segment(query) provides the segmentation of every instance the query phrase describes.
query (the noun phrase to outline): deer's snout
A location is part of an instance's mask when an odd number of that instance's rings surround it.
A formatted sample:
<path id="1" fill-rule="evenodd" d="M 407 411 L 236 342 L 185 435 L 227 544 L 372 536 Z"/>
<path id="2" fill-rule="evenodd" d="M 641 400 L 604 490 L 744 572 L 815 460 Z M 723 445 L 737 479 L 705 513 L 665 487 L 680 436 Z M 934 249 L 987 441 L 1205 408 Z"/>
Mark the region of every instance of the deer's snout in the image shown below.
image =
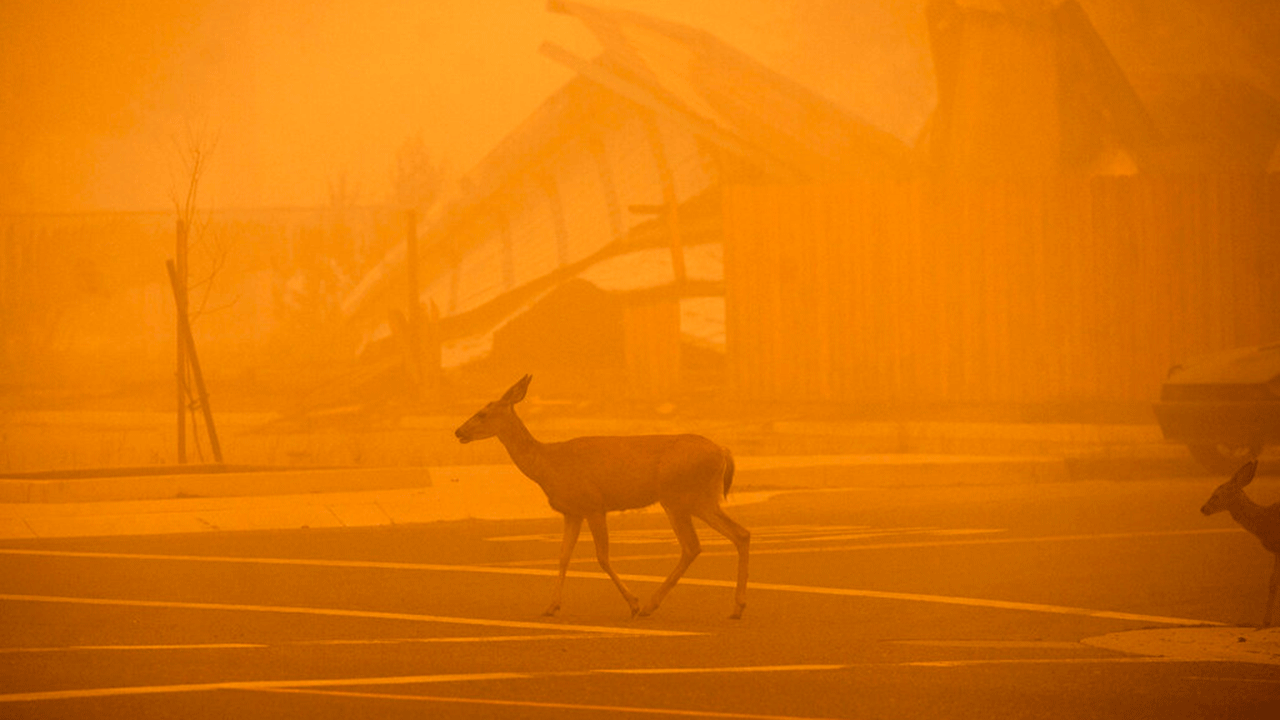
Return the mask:
<path id="1" fill-rule="evenodd" d="M 454 433 L 458 440 L 463 444 L 470 442 L 471 438 L 463 434 L 461 426 Z"/>

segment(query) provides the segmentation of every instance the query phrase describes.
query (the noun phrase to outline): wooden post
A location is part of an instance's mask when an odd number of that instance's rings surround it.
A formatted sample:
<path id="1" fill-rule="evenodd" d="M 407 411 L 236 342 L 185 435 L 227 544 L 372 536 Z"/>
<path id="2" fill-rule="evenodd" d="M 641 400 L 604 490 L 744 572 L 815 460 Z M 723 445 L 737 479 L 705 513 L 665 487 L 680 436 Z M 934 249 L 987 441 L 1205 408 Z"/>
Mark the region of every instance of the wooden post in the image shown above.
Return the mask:
<path id="1" fill-rule="evenodd" d="M 442 357 L 441 350 L 442 346 L 439 327 L 439 310 L 433 299 L 429 305 L 425 326 L 425 336 L 422 340 L 421 350 L 423 354 L 424 387 L 428 398 L 434 401 L 438 402 L 441 396 Z"/>
<path id="2" fill-rule="evenodd" d="M 686 283 L 686 270 L 673 171 L 666 156 L 656 115 L 651 114 L 646 117 L 646 126 L 662 190 L 664 214 L 669 235 L 674 281 L 678 287 Z"/>
<path id="3" fill-rule="evenodd" d="M 422 400 L 423 389 L 422 385 L 423 371 L 421 338 L 422 316 L 419 302 L 420 292 L 418 278 L 418 245 L 416 212 L 411 209 L 406 211 L 406 247 L 407 295 L 408 306 L 406 316 L 408 324 L 406 338 L 408 347 L 406 361 L 410 368 L 409 374 L 415 384 L 413 391 L 418 401 Z"/>
<path id="4" fill-rule="evenodd" d="M 188 236 L 188 228 L 183 218 L 176 221 L 176 261 L 170 261 L 169 266 L 175 300 L 177 322 L 176 343 L 176 386 L 177 408 L 177 451 L 179 464 L 186 464 L 186 436 L 185 432 L 187 396 L 186 379 L 186 343 L 181 329 L 187 320 L 188 310 L 186 281 L 188 276 L 187 254 Z"/>
<path id="5" fill-rule="evenodd" d="M 627 394 L 629 399 L 644 402 L 664 402 L 672 399 L 679 387 L 681 359 L 679 301 L 675 298 L 657 298 L 652 300 L 628 303 L 624 308 L 624 340 L 627 376 Z"/>
<path id="6" fill-rule="evenodd" d="M 186 313 L 182 312 L 178 317 L 180 341 L 183 345 L 190 363 L 199 403 L 202 409 L 211 447 L 215 461 L 219 463 L 223 461 L 220 445 L 215 426 L 192 334 Z M 174 261 L 169 259 L 166 263 L 176 300 L 185 289 L 179 281 Z M 180 369 L 180 374 L 184 374 Z"/>

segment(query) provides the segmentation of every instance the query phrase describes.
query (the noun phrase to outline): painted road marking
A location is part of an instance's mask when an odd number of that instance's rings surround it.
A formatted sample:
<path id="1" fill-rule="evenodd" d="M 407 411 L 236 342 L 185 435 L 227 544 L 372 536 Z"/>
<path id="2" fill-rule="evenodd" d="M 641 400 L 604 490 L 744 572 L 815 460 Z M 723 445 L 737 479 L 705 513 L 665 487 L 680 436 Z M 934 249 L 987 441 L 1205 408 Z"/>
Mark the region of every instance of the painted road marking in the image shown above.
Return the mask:
<path id="1" fill-rule="evenodd" d="M 536 701 L 525 701 L 439 696 L 429 696 L 383 693 L 363 693 L 347 691 L 282 689 L 264 690 L 270 692 L 330 696 L 363 699 L 392 700 L 532 708 L 561 710 L 574 710 L 630 714 L 641 714 L 669 716 L 750 720 L 832 720 L 808 716 L 789 716 L 664 708 L 563 703 Z"/>
<path id="2" fill-rule="evenodd" d="M 611 638 L 627 637 L 631 634 L 621 633 L 575 633 L 573 634 L 557 634 L 449 637 L 415 638 L 367 639 L 340 639 L 300 641 L 285 643 L 289 645 L 325 645 L 329 646 L 346 645 L 376 645 L 456 643 L 463 644 L 505 642 L 521 642 L 551 640 L 563 640 Z M 683 633 L 692 636 L 699 633 Z"/>
<path id="3" fill-rule="evenodd" d="M 1172 625 L 1195 626 L 1220 626 L 1224 623 L 1203 620 L 1118 612 L 1055 605 L 939 595 L 785 584 L 751 583 L 751 589 L 818 595 L 873 598 L 1068 615 Z M 0 554 L 109 559 L 256 564 L 290 566 L 355 568 L 494 574 L 553 577 L 559 575 L 556 570 L 546 569 L 467 565 L 426 564 L 367 561 L 234 557 L 112 553 L 19 549 L 0 549 Z M 733 581 L 692 578 L 681 579 L 681 584 L 709 587 L 736 587 Z M 625 574 L 620 578 L 634 582 L 661 583 L 665 578 L 661 576 Z M 598 572 L 570 571 L 568 577 L 584 579 L 609 579 L 606 574 Z M 1147 536 L 1157 532 L 1112 534 L 1116 537 Z M 616 628 L 606 628 L 598 631 L 621 631 Z M 549 628 L 564 628 L 558 625 L 544 625 Z M 1188 533 L 1199 533 L 1204 531 L 1184 531 Z"/>
<path id="4" fill-rule="evenodd" d="M 788 665 L 749 666 L 690 667 L 638 668 L 598 669 L 591 672 L 599 674 L 645 675 L 662 674 L 701 674 L 724 673 L 760 673 L 841 670 L 859 666 L 840 664 L 790 664 Z"/>
<path id="5" fill-rule="evenodd" d="M 1152 657 L 1112 657 L 1108 658 L 1010 658 L 922 661 L 904 663 L 900 665 L 910 667 L 928 667 L 951 668 L 990 665 L 1058 664 L 1131 664 L 1193 662 L 1182 658 Z"/>
<path id="6" fill-rule="evenodd" d="M 12 647 L 0 648 L 0 654 L 52 653 L 59 652 L 102 651 L 154 651 L 177 650 L 214 650 L 237 649 L 263 649 L 271 646 L 264 644 L 232 643 L 208 643 L 200 644 L 124 645 L 83 645 L 63 647 Z"/>
<path id="7" fill-rule="evenodd" d="M 1005 538 L 984 538 L 949 540 L 931 540 L 833 545 L 815 545 L 807 547 L 767 548 L 757 549 L 753 544 L 750 554 L 796 554 L 801 553 L 923 548 L 959 546 L 1013 544 L 1120 539 L 1193 535 L 1245 533 L 1242 527 L 1185 530 L 1139 531 L 1132 532 Z M 666 553 L 644 554 L 610 554 L 610 561 L 670 559 L 678 558 L 679 554 L 675 551 Z M 505 567 L 529 567 L 558 565 L 558 559 L 539 559 L 494 564 Z M 708 550 L 701 553 L 699 557 L 736 556 L 736 550 Z M 582 556 L 571 559 L 575 563 L 593 563 L 595 558 Z M 955 532 L 997 532 L 992 530 L 954 531 Z"/>
<path id="8" fill-rule="evenodd" d="M 754 589 L 775 591 L 897 600 L 1046 613 L 1186 626 L 1222 625 L 1223 623 L 1202 620 L 1097 610 L 1066 606 L 939 595 L 792 585 L 784 584 L 752 583 L 750 587 Z M 735 582 L 695 579 L 681 581 L 693 584 L 718 587 L 735 587 Z M 625 580 L 633 576 L 622 575 Z"/>
<path id="9" fill-rule="evenodd" d="M 405 676 L 293 680 L 260 680 L 77 689 L 0 694 L 0 703 L 28 702 L 212 691 L 220 690 L 294 691 L 330 688 L 543 679 L 605 675 L 638 674 L 634 668 L 528 672 L 492 672 Z M 832 665 L 812 665 L 652 668 L 641 671 L 647 674 L 712 674 L 827 672 L 864 669 L 916 667 L 947 668 L 1003 662 L 1009 664 L 1141 663 L 1192 662 L 1184 659 L 1168 658 L 1125 657 L 1084 659 L 1080 658 L 979 661 L 981 660 L 884 663 L 863 663 Z"/>
<path id="10" fill-rule="evenodd" d="M 282 681 L 237 681 L 210 683 L 115 687 L 0 694 L 0 702 L 23 702 L 159 694 L 166 694 L 220 690 L 255 690 L 285 688 L 331 687 L 371 685 L 417 684 L 449 682 L 524 679 L 532 676 L 526 673 L 496 672 L 492 673 L 457 674 L 397 677 Z"/>
<path id="11" fill-rule="evenodd" d="M 869 526 L 781 525 L 777 526 L 755 526 L 751 528 L 753 549 L 758 543 L 771 544 L 849 540 L 905 534 L 936 533 L 942 534 L 954 533 L 958 531 L 932 526 L 888 527 L 880 528 Z M 674 535 L 669 527 L 626 530 L 610 530 L 609 537 L 611 545 L 646 544 L 662 544 L 674 542 Z M 563 537 L 558 533 L 542 533 L 538 534 L 500 536 L 485 538 L 488 542 L 539 542 L 559 546 Z M 714 533 L 703 541 L 704 545 L 731 545 L 728 540 Z M 1004 532 L 996 529 L 959 530 L 959 532 Z"/>
<path id="12" fill-rule="evenodd" d="M 1086 650 L 1091 648 L 1079 642 L 1061 641 L 1028 641 L 1006 640 L 889 640 L 892 644 L 939 647 L 979 648 L 988 649 L 1061 649 Z"/>
<path id="13" fill-rule="evenodd" d="M 285 647 L 316 646 L 340 646 L 430 644 L 457 644 L 576 640 L 581 639 L 619 638 L 628 636 L 620 634 L 605 634 L 574 633 L 564 634 L 434 637 L 424 638 L 342 639 L 290 641 L 267 644 L 263 643 L 218 643 L 150 645 L 82 645 L 62 647 L 18 647 L 0 648 L 0 654 L 47 653 L 93 651 L 158 651 L 177 650 L 184 651 L 242 649 L 265 649 Z"/>
<path id="14" fill-rule="evenodd" d="M 501 620 L 375 611 L 285 606 L 275 606 L 97 598 L 28 595 L 0 594 L 0 601 L 10 601 L 163 608 L 297 614 L 388 620 L 547 630 L 562 632 L 569 630 L 588 633 L 635 636 L 687 636 L 699 633 L 620 627 L 546 623 L 508 620 Z"/>
<path id="15" fill-rule="evenodd" d="M 1187 679 L 1192 680 L 1198 680 L 1224 682 L 1253 683 L 1280 685 L 1280 680 L 1261 678 L 1216 677 L 1198 676 L 1188 676 Z"/>
<path id="16" fill-rule="evenodd" d="M 430 675 L 325 679 L 258 681 L 238 681 L 150 686 L 132 686 L 0 694 L 0 702 L 20 702 L 131 695 L 158 694 L 234 689 L 243 690 L 267 690 L 440 683 L 571 677 L 616 673 L 628 670 L 624 668 L 569 671 L 461 673 Z M 777 666 L 706 668 L 666 668 L 665 674 L 706 673 L 798 672 L 831 670 L 857 667 L 840 665 L 789 665 Z"/>

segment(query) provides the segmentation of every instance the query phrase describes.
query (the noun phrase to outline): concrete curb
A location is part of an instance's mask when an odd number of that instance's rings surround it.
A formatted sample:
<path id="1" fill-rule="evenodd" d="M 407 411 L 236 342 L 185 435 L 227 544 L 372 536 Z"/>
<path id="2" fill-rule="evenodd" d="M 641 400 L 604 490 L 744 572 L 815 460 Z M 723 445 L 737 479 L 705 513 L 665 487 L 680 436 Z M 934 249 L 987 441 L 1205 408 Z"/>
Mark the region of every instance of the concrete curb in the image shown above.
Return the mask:
<path id="1" fill-rule="evenodd" d="M 527 421 L 536 436 L 547 442 L 585 435 L 626 435 L 689 432 L 702 434 L 734 450 L 739 457 L 785 455 L 921 454 L 984 456 L 1051 456 L 1067 458 L 1181 458 L 1191 463 L 1186 448 L 1165 441 L 1156 423 L 1008 422 L 980 420 L 823 420 L 802 418 L 612 417 L 578 417 L 561 415 L 558 408 L 529 404 Z M 460 445 L 452 433 L 464 417 L 406 416 L 387 426 L 286 429 L 272 426 L 270 414 L 219 413 L 218 420 L 226 456 L 246 465 L 270 466 L 355 467 L 432 466 L 507 462 L 505 452 L 497 442 Z M 9 470 L 47 470 L 128 465 L 153 465 L 171 460 L 176 440 L 171 416 L 163 413 L 99 412 L 13 412 L 0 415 L 0 465 Z"/>
<path id="2" fill-rule="evenodd" d="M 1130 654 L 1164 658 L 1192 662 L 1231 662 L 1280 665 L 1280 628 L 1208 627 L 1162 628 L 1127 631 L 1083 639 L 1084 644 Z"/>
<path id="3" fill-rule="evenodd" d="M 402 467 L 397 468 L 290 469 L 286 470 L 202 473 L 158 474 L 80 478 L 22 479 L 0 478 L 0 503 L 74 503 L 209 497 L 262 496 L 392 489 L 431 486 L 433 468 Z"/>
<path id="4" fill-rule="evenodd" d="M 96 478 L 93 482 L 63 481 L 23 492 L 17 484 L 52 481 L 15 480 L 10 494 L 27 497 L 62 498 L 60 502 L 11 502 L 0 504 L 0 539 L 19 539 L 316 528 L 364 527 L 469 519 L 524 519 L 556 516 L 537 486 L 509 464 L 477 465 L 372 470 L 338 470 L 174 476 L 159 475 L 142 478 Z M 1059 481 L 1068 479 L 1065 464 L 1058 458 L 985 457 L 884 455 L 878 456 L 739 457 L 731 503 L 750 502 L 778 491 L 846 487 L 890 487 Z"/>
<path id="5" fill-rule="evenodd" d="M 509 463 L 423 467 L 246 470 L 242 472 L 178 473 L 69 478 L 0 478 L 0 503 L 81 503 L 226 497 L 258 497 L 314 493 L 357 492 L 430 487 L 444 481 L 525 481 L 517 469 Z M 1008 482 L 1048 482 L 1069 480 L 1066 463 L 1060 458 L 885 454 L 749 457 L 736 457 L 735 487 L 778 488 L 812 488 L 862 486 L 894 486 L 928 484 L 1002 484 Z"/>
<path id="6" fill-rule="evenodd" d="M 880 454 L 867 455 L 743 457 L 736 460 L 738 471 L 734 487 L 757 489 L 811 489 L 845 487 L 896 487 L 929 485 L 1004 484 L 1016 482 L 1057 482 L 1070 480 L 1065 461 L 1061 458 L 1047 457 Z"/>

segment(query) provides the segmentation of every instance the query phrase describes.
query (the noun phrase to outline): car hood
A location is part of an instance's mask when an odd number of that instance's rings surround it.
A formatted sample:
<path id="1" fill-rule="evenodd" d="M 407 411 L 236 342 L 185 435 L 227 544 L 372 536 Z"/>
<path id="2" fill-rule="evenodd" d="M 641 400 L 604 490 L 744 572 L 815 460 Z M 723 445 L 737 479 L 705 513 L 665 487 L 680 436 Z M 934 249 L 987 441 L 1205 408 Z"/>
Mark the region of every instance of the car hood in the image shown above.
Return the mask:
<path id="1" fill-rule="evenodd" d="M 1266 384 L 1280 376 L 1280 342 L 1267 345 L 1234 349 L 1196 357 L 1173 366 L 1169 372 L 1165 384 Z"/>

